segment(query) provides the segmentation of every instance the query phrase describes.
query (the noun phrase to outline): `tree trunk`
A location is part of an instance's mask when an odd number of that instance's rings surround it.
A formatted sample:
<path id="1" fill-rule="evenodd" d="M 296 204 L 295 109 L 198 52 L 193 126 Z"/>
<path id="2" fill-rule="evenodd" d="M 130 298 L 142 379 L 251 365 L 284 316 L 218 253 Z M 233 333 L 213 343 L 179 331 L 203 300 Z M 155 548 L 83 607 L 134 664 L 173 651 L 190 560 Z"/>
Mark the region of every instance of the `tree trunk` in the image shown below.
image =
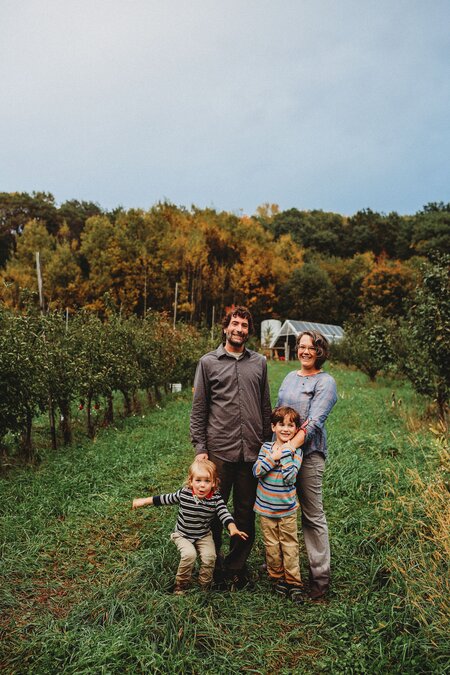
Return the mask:
<path id="1" fill-rule="evenodd" d="M 151 407 L 153 407 L 155 403 L 155 398 L 151 388 L 147 388 L 146 390 L 148 405 Z"/>
<path id="2" fill-rule="evenodd" d="M 32 435 L 32 416 L 31 412 L 27 409 L 26 417 L 26 421 L 25 430 L 22 435 L 21 442 L 21 453 L 23 457 L 26 461 L 30 461 L 33 457 Z"/>
<path id="3" fill-rule="evenodd" d="M 70 405 L 69 401 L 64 401 L 60 402 L 61 420 L 61 430 L 62 432 L 64 445 L 68 445 L 72 443 L 72 439 L 71 416 Z"/>
<path id="4" fill-rule="evenodd" d="M 91 392 L 90 394 L 89 392 L 87 399 L 87 431 L 89 438 L 94 438 L 95 434 L 95 429 L 91 414 L 92 396 Z"/>
<path id="5" fill-rule="evenodd" d="M 142 406 L 141 408 L 141 403 L 138 396 L 137 392 L 135 392 L 134 391 L 132 401 L 133 399 L 133 408 L 134 412 L 139 413 L 141 412 Z"/>
<path id="6" fill-rule="evenodd" d="M 53 450 L 57 449 L 56 426 L 55 419 L 55 412 L 53 399 L 50 393 L 49 396 L 49 416 L 50 428 L 52 448 Z"/>
<path id="7" fill-rule="evenodd" d="M 114 415 L 113 400 L 112 393 L 110 393 L 107 397 L 107 407 L 105 413 L 104 420 L 103 424 L 105 425 L 103 426 L 108 426 L 114 422 Z"/>
<path id="8" fill-rule="evenodd" d="M 195 270 L 193 270 L 192 276 L 192 280 L 190 298 L 191 311 L 190 312 L 190 318 L 189 323 L 191 323 L 192 325 L 194 315 L 195 307 Z"/>
<path id="9" fill-rule="evenodd" d="M 121 390 L 121 392 L 124 398 L 124 412 L 126 416 L 130 416 L 132 412 L 132 404 L 130 396 L 128 391 L 126 390 Z"/>

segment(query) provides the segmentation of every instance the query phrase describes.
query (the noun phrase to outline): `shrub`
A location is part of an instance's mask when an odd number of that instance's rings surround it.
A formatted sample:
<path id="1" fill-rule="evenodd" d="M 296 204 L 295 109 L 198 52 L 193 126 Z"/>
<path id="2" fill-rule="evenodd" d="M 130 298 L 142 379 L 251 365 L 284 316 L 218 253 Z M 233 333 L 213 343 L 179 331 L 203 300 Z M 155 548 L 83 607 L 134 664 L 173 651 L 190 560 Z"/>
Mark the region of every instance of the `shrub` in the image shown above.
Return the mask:
<path id="1" fill-rule="evenodd" d="M 449 275 L 450 255 L 435 255 L 431 262 L 424 263 L 422 267 L 423 275 L 423 284 L 415 291 L 414 300 L 405 319 L 402 323 L 396 341 L 390 340 L 395 353 L 395 359 L 398 367 L 408 378 L 417 392 L 430 396 L 436 401 L 441 421 L 445 424 L 450 390 L 450 279 Z"/>
<path id="2" fill-rule="evenodd" d="M 42 337 L 42 326 L 39 316 L 32 313 L 25 315 L 15 315 L 2 311 L 0 315 L 0 380 L 2 384 L 0 391 L 0 444 L 7 432 L 19 432 L 21 436 L 21 454 L 28 460 L 33 456 L 32 435 L 32 427 L 33 417 L 44 410 L 47 402 L 47 395 L 43 373 L 45 358 Z"/>
<path id="3" fill-rule="evenodd" d="M 396 326 L 393 320 L 385 318 L 379 308 L 374 308 L 360 319 L 355 319 L 345 324 L 345 337 L 339 344 L 334 346 L 332 354 L 348 365 L 352 364 L 367 374 L 372 382 L 374 381 L 378 372 L 392 367 L 394 362 L 392 349 L 388 338 Z"/>

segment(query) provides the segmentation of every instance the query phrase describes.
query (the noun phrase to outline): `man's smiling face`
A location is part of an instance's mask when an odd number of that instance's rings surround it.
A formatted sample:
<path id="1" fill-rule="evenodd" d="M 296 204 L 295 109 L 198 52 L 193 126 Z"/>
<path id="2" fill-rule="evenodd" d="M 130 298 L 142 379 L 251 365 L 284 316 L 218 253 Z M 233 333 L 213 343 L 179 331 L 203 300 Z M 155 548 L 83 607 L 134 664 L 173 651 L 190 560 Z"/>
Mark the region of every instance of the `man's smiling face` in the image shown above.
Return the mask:
<path id="1" fill-rule="evenodd" d="M 236 316 L 232 316 L 229 325 L 223 330 L 226 338 L 226 347 L 231 351 L 238 352 L 243 351 L 245 342 L 247 341 L 249 332 L 249 323 L 247 319 Z"/>

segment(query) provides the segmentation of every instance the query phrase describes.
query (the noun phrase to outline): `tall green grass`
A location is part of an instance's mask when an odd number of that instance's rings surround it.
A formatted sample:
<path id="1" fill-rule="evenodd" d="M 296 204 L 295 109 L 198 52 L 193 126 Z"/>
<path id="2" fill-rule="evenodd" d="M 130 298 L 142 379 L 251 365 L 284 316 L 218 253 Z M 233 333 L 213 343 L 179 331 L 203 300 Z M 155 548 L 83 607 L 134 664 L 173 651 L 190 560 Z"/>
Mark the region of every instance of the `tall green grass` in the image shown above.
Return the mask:
<path id="1" fill-rule="evenodd" d="M 164 407 L 121 422 L 118 429 L 100 432 L 96 440 L 54 453 L 41 451 L 42 461 L 37 468 L 13 469 L 0 481 L 2 520 L 1 569 L 4 581 L 1 590 L 1 668 L 5 673 L 280 673 L 443 673 L 449 670 L 448 601 L 445 570 L 448 547 L 448 496 L 445 486 L 448 459 L 442 439 L 430 432 L 422 410 L 423 404 L 404 383 L 385 380 L 371 385 L 363 374 L 332 367 L 339 388 L 339 401 L 328 422 L 330 452 L 325 481 L 325 501 L 331 536 L 334 587 L 328 601 L 298 607 L 271 595 L 266 578 L 260 575 L 254 591 L 202 593 L 194 588 L 183 598 L 169 594 L 177 565 L 177 551 L 169 539 L 177 514 L 172 507 L 131 512 L 131 497 L 171 490 L 182 484 L 193 453 L 188 438 L 190 392 L 171 397 Z M 273 403 L 280 382 L 293 364 L 270 363 Z M 259 536 L 249 561 L 256 574 L 264 555 Z M 391 408 L 392 391 L 404 402 L 401 407 Z M 306 576 L 305 554 L 302 550 L 302 567 Z"/>

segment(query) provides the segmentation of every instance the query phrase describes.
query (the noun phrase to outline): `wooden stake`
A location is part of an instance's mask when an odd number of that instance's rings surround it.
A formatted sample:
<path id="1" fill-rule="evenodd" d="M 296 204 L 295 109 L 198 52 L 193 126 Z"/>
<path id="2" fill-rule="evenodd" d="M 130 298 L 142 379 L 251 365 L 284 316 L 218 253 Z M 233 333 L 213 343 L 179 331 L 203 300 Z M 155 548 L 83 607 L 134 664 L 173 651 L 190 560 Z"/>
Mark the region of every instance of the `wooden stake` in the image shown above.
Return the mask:
<path id="1" fill-rule="evenodd" d="M 176 282 L 175 287 L 175 292 L 174 311 L 173 324 L 173 328 L 175 328 L 176 322 L 177 313 L 177 309 L 178 289 L 178 282 Z"/>
<path id="2" fill-rule="evenodd" d="M 37 252 L 35 253 L 36 259 L 36 263 L 37 277 L 38 285 L 39 297 L 40 307 L 43 314 L 44 311 L 43 289 L 42 280 L 42 279 L 40 263 L 40 254 L 41 253 Z"/>
<path id="3" fill-rule="evenodd" d="M 49 394 L 48 401 L 49 409 L 48 407 L 52 447 L 54 451 L 57 447 L 55 413 L 53 400 L 50 392 Z M 44 308 L 43 287 L 40 260 L 40 252 L 35 252 L 36 260 L 36 264 L 39 298 L 41 313 L 44 314 Z M 46 344 L 45 332 L 43 335 L 44 344 Z"/>

